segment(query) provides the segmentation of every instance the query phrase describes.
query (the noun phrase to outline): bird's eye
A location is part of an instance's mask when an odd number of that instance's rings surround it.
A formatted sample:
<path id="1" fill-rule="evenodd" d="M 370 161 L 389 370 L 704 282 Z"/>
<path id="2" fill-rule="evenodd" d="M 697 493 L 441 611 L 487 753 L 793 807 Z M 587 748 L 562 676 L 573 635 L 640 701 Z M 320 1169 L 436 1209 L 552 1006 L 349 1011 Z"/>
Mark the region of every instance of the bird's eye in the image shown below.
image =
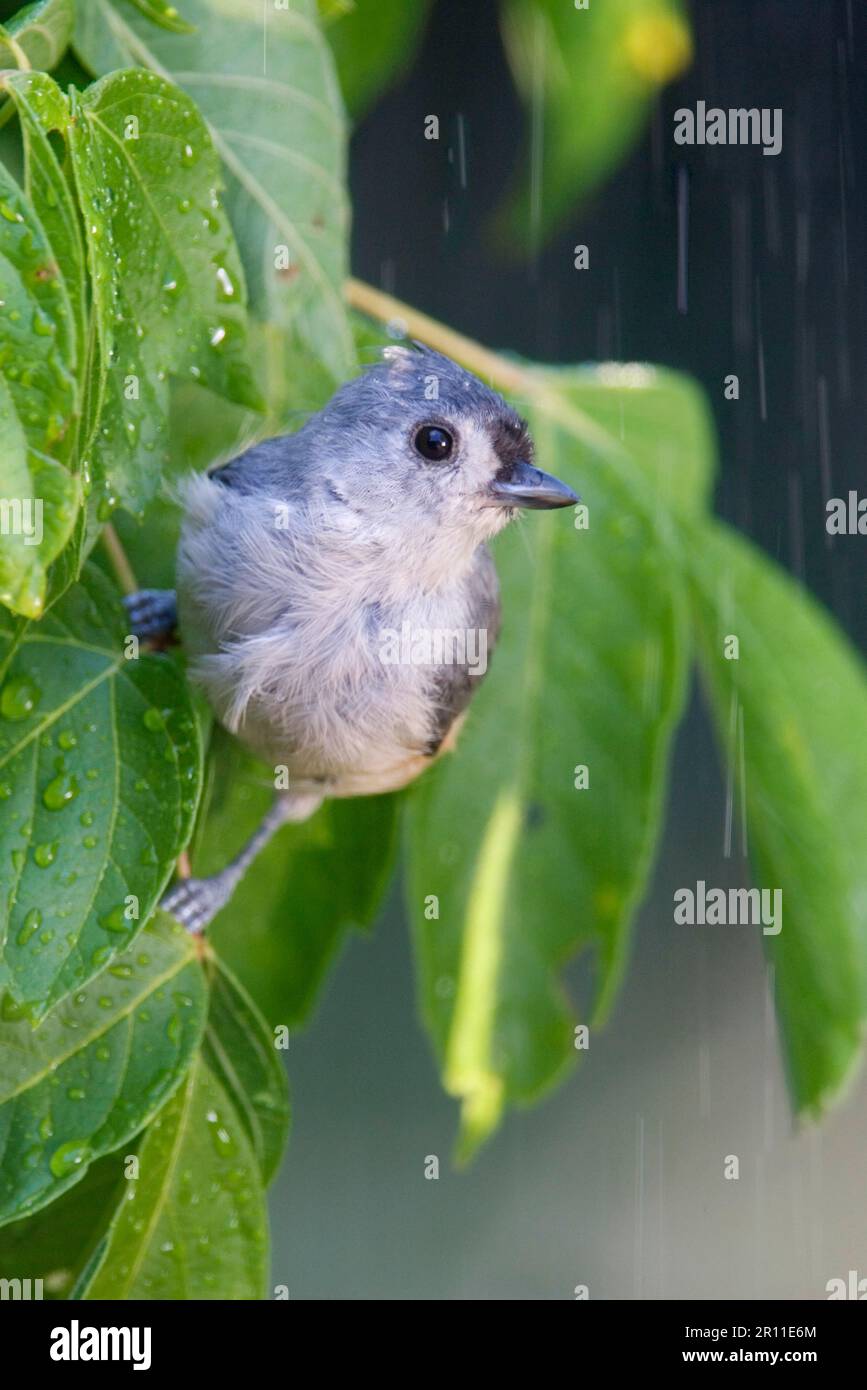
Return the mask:
<path id="1" fill-rule="evenodd" d="M 421 427 L 415 437 L 414 444 L 418 453 L 428 461 L 437 462 L 445 461 L 451 455 L 454 444 L 453 436 L 445 429 L 439 426 L 429 425 Z"/>

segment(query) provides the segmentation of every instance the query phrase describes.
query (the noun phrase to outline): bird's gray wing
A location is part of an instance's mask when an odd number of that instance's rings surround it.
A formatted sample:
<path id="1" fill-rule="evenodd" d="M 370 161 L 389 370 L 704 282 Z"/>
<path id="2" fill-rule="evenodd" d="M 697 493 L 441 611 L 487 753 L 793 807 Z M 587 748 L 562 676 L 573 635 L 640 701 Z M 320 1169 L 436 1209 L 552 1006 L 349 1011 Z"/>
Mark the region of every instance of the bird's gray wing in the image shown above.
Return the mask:
<path id="1" fill-rule="evenodd" d="M 430 740 L 424 752 L 433 757 L 437 753 L 457 717 L 465 710 L 488 669 L 487 663 L 484 670 L 474 674 L 468 664 L 455 664 L 438 667 L 434 692 L 434 721 Z M 485 632 L 488 665 L 501 629 L 501 608 L 498 579 L 493 559 L 487 547 L 483 545 L 479 548 L 475 562 L 466 580 L 467 618 L 468 627 Z"/>
<path id="2" fill-rule="evenodd" d="M 309 485 L 309 480 L 305 469 L 303 448 L 297 435 L 285 435 L 264 440 L 226 463 L 210 468 L 209 475 L 215 481 L 242 494 L 258 494 L 287 498 L 303 497 Z"/>

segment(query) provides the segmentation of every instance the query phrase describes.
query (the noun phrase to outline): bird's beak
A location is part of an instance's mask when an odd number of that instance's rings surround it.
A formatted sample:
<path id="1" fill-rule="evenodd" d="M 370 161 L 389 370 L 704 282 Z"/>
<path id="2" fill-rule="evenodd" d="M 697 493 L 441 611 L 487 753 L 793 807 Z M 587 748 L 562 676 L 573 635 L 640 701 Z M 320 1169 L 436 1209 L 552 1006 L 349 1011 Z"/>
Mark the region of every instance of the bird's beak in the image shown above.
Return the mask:
<path id="1" fill-rule="evenodd" d="M 487 488 L 484 506 L 509 506 L 530 509 L 552 509 L 576 505 L 579 499 L 572 489 L 555 477 L 520 459 L 508 471 L 504 477 L 496 477 Z"/>

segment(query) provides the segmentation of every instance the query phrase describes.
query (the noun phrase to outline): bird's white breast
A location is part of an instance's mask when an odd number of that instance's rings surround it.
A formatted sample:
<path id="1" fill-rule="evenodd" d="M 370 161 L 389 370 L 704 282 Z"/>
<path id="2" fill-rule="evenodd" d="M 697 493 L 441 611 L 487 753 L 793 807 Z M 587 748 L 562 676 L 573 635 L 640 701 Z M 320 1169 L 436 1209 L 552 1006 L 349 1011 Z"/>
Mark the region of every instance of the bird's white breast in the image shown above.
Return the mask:
<path id="1" fill-rule="evenodd" d="M 303 509 L 297 509 L 283 529 L 274 524 L 277 502 L 228 494 L 218 482 L 200 476 L 189 485 L 186 495 L 187 515 L 178 559 L 178 590 L 182 635 L 193 657 L 193 673 L 204 688 L 222 722 L 271 765 L 287 768 L 290 785 L 302 789 L 326 778 L 328 795 L 354 795 L 399 787 L 416 775 L 431 738 L 435 669 L 407 657 L 405 634 L 458 628 L 468 620 L 459 582 L 445 583 L 431 591 L 419 587 L 410 555 L 383 569 L 383 555 L 350 525 L 323 531 Z M 395 661 L 395 634 L 403 636 L 402 650 Z"/>

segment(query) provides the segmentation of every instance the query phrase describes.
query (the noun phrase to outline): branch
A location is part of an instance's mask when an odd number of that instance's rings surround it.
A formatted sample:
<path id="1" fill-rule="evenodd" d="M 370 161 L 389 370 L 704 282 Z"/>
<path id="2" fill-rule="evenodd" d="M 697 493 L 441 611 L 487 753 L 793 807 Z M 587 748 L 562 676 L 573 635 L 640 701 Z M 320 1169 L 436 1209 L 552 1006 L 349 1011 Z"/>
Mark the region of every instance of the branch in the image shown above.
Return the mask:
<path id="1" fill-rule="evenodd" d="M 137 592 L 140 586 L 121 542 L 113 525 L 109 523 L 104 528 L 101 534 L 101 539 L 119 586 L 125 595 L 129 595 Z"/>

